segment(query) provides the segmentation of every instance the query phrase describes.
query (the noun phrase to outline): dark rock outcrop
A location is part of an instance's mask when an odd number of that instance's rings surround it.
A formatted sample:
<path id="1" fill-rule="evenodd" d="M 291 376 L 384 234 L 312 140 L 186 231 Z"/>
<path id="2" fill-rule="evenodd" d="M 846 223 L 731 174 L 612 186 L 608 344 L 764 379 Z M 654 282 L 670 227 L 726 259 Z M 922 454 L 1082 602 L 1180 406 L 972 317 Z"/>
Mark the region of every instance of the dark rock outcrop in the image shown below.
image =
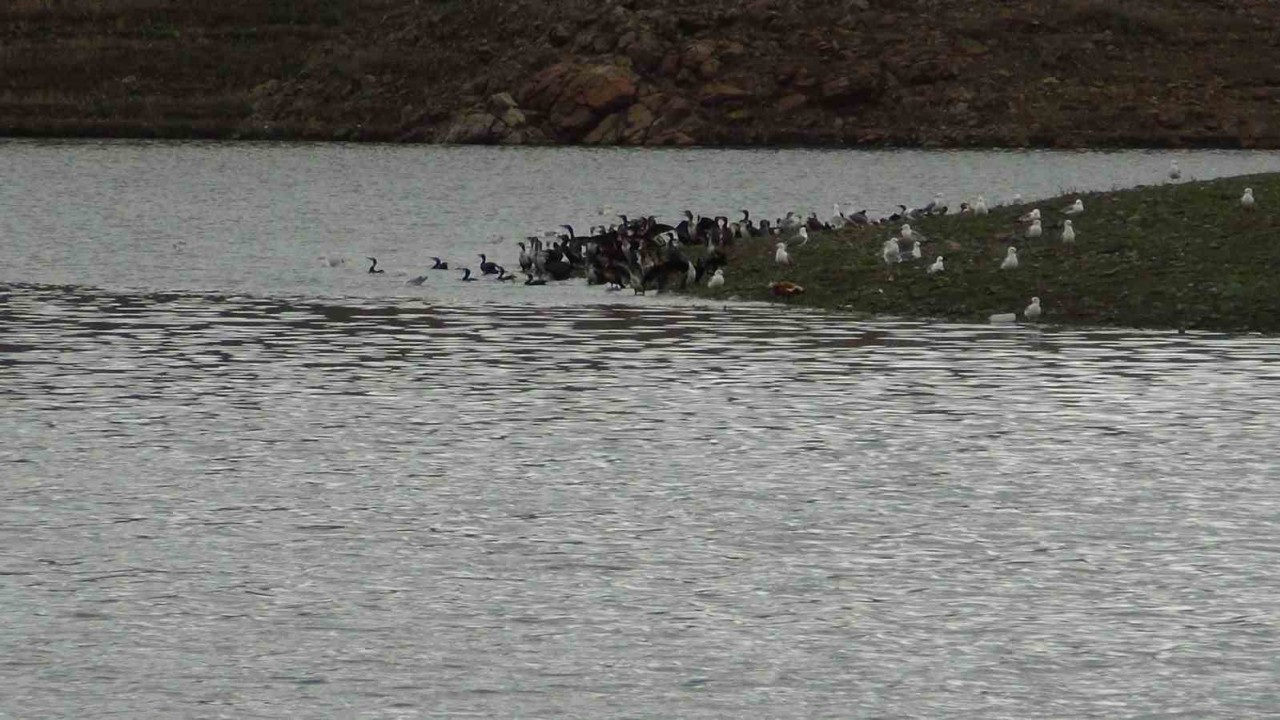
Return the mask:
<path id="1" fill-rule="evenodd" d="M 9 60 L 0 82 L 0 132 L 9 134 L 360 139 L 469 143 L 714 144 L 1092 146 L 1106 145 L 1280 147 L 1280 3 L 1258 0 L 1210 3 L 1199 0 L 901 0 L 748 0 L 646 0 L 472 0 L 442 3 L 406 3 L 389 0 L 228 0 L 210 3 L 62 0 L 58 3 L 0 3 L 0 36 Z"/>

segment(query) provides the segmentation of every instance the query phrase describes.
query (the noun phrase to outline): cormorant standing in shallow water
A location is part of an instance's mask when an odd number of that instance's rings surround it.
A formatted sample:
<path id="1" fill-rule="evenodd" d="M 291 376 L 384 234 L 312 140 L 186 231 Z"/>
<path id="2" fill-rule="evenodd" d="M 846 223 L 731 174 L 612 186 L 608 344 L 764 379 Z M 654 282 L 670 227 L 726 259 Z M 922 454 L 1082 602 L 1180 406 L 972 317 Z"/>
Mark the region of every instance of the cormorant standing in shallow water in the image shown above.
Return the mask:
<path id="1" fill-rule="evenodd" d="M 371 261 L 371 265 L 368 271 L 369 274 L 379 274 L 384 273 L 385 270 L 377 269 L 378 262 L 376 258 L 372 257 L 366 257 Z"/>
<path id="2" fill-rule="evenodd" d="M 432 260 L 434 261 L 434 265 L 429 269 L 438 270 L 445 270 L 449 269 L 448 262 L 442 262 L 440 258 L 432 256 Z"/>
<path id="3" fill-rule="evenodd" d="M 496 263 L 489 261 L 488 262 L 485 254 L 482 253 L 478 255 L 481 259 L 480 267 L 482 274 L 499 274 L 499 269 Z"/>

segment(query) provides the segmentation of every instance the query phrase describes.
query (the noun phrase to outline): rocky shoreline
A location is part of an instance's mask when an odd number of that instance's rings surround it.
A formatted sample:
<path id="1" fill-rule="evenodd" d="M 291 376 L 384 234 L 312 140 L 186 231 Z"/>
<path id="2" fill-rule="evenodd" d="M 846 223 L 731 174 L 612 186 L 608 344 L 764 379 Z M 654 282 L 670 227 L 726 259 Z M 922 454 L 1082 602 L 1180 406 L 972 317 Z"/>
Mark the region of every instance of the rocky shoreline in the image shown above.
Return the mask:
<path id="1" fill-rule="evenodd" d="M 1280 4 L 1258 0 L 1210 5 L 1192 0 L 994 0 L 980 4 L 951 0 L 781 0 L 721 1 L 452 0 L 422 4 L 374 0 L 295 0 L 285 4 L 231 0 L 213 5 L 155 0 L 18 0 L 0 9 L 0 40 L 5 48 L 7 72 L 0 82 L 0 133 L 8 135 L 247 138 L 501 144 L 1014 147 L 1280 147 Z"/>

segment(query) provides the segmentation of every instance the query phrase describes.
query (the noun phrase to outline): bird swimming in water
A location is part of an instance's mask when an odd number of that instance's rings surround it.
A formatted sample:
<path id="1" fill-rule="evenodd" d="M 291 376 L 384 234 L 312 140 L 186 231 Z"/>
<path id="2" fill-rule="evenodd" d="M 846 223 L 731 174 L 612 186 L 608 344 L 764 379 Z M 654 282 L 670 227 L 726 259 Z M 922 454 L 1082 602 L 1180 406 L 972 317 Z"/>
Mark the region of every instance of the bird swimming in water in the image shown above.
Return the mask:
<path id="1" fill-rule="evenodd" d="M 434 262 L 433 266 L 429 269 L 438 270 L 445 270 L 449 269 L 448 263 L 441 260 L 441 258 L 432 256 L 434 257 L 431 258 Z"/>
<path id="2" fill-rule="evenodd" d="M 378 262 L 376 258 L 372 257 L 367 257 L 367 259 L 371 261 L 371 265 L 367 272 L 370 274 L 379 274 L 384 273 L 385 270 L 377 269 Z"/>
<path id="3" fill-rule="evenodd" d="M 526 280 L 523 284 L 529 286 L 541 286 L 546 285 L 546 280 L 542 278 L 535 278 L 532 274 L 525 272 Z"/>
<path id="4" fill-rule="evenodd" d="M 331 256 L 326 258 L 327 265 L 332 268 L 341 266 L 346 264 L 346 258 L 336 257 Z"/>
<path id="5" fill-rule="evenodd" d="M 1016 269 L 1019 264 L 1016 248 L 1012 246 L 1008 248 L 1006 256 L 1001 265 L 1001 270 L 1009 270 Z"/>
<path id="6" fill-rule="evenodd" d="M 407 285 L 416 286 L 420 286 L 427 280 L 428 276 L 426 275 L 422 275 L 411 279 L 406 282 Z"/>
<path id="7" fill-rule="evenodd" d="M 1028 321 L 1035 321 L 1042 315 L 1042 310 L 1039 297 L 1032 297 L 1030 304 L 1024 309 L 1024 315 Z"/>
<path id="8" fill-rule="evenodd" d="M 1168 173 L 1169 179 L 1176 180 L 1182 176 L 1176 159 L 1172 159 L 1170 162 L 1170 167 Z"/>
<path id="9" fill-rule="evenodd" d="M 722 268 L 717 268 L 714 274 L 707 282 L 707 287 L 711 289 L 721 288 L 725 282 L 725 280 Z"/>
<path id="10" fill-rule="evenodd" d="M 499 273 L 496 279 L 497 281 L 502 282 L 514 281 L 516 279 L 514 275 L 507 274 L 506 269 L 499 265 Z"/>
<path id="11" fill-rule="evenodd" d="M 489 274 L 499 274 L 499 267 L 495 262 L 488 261 L 485 254 L 482 253 L 478 255 L 481 259 L 480 267 L 482 274 L 488 275 Z"/>
<path id="12" fill-rule="evenodd" d="M 1031 238 L 1036 238 L 1041 237 L 1043 230 L 1041 222 L 1037 217 L 1026 230 L 1026 237 Z"/>
<path id="13" fill-rule="evenodd" d="M 471 277 L 471 270 L 468 268 L 461 268 L 463 275 L 460 280 L 469 282 L 478 280 L 477 278 Z"/>
<path id="14" fill-rule="evenodd" d="M 1253 209 L 1255 205 L 1255 201 L 1252 188 L 1246 188 L 1240 200 L 1241 205 L 1244 209 L 1249 210 Z"/>
<path id="15" fill-rule="evenodd" d="M 929 267 L 927 271 L 928 274 L 936 274 L 944 271 L 944 262 L 942 256 L 937 256 L 934 262 Z"/>
<path id="16" fill-rule="evenodd" d="M 1075 233 L 1072 225 L 1072 221 L 1068 219 L 1064 221 L 1064 225 L 1061 236 L 1061 240 L 1067 243 L 1074 242 L 1075 238 Z"/>
<path id="17" fill-rule="evenodd" d="M 789 266 L 793 264 L 792 258 L 787 251 L 785 242 L 776 242 L 775 260 L 777 264 Z"/>
<path id="18" fill-rule="evenodd" d="M 1072 205 L 1064 209 L 1063 213 L 1067 215 L 1074 215 L 1082 213 L 1084 211 L 1084 207 L 1082 199 L 1077 198 Z"/>

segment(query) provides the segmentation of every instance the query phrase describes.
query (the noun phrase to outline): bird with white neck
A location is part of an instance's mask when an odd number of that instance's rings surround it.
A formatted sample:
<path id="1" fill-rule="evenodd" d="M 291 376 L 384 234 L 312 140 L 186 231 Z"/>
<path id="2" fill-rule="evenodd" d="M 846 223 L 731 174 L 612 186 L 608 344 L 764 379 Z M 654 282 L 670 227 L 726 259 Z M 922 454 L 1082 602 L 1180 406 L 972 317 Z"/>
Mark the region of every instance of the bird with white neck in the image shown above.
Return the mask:
<path id="1" fill-rule="evenodd" d="M 1007 253 L 1001 265 L 1001 270 L 1009 270 L 1016 269 L 1019 265 L 1016 248 L 1012 246 L 1008 248 Z"/>
<path id="2" fill-rule="evenodd" d="M 1029 305 L 1024 310 L 1024 317 L 1030 321 L 1036 321 L 1042 315 L 1042 310 L 1039 297 L 1032 297 Z"/>

